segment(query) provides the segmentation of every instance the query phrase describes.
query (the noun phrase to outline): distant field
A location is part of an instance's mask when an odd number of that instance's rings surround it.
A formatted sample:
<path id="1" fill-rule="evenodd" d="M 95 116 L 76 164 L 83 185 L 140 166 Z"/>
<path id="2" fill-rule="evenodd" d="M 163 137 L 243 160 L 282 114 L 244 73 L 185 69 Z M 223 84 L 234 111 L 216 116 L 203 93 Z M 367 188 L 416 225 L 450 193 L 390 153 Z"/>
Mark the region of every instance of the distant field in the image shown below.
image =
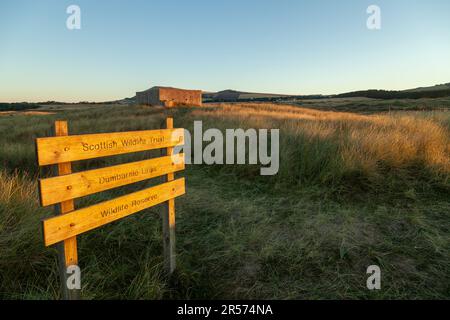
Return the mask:
<path id="1" fill-rule="evenodd" d="M 254 93 L 243 93 L 239 95 L 239 99 L 253 99 L 266 98 L 270 98 L 283 97 L 283 95 L 273 94 Z"/>
<path id="2" fill-rule="evenodd" d="M 4 116 L 23 115 L 47 115 L 52 114 L 51 112 L 41 111 L 35 110 L 37 111 L 31 111 L 28 110 L 24 111 L 0 111 L 0 116 Z"/>
<path id="3" fill-rule="evenodd" d="M 36 181 L 38 176 L 50 175 L 49 170 L 38 170 L 34 152 L 34 138 L 48 135 L 54 119 L 67 119 L 71 134 L 149 129 L 158 128 L 167 113 L 175 118 L 175 126 L 192 129 L 194 120 L 203 120 L 203 128 L 280 128 L 280 171 L 275 177 L 259 176 L 259 166 L 243 165 L 187 165 L 187 194 L 177 200 L 177 237 L 178 267 L 175 279 L 169 283 L 164 278 L 159 208 L 153 208 L 80 236 L 79 251 L 83 285 L 83 297 L 87 299 L 150 299 L 173 298 L 202 299 L 226 298 L 275 299 L 425 299 L 450 297 L 450 124 L 449 99 L 383 101 L 366 99 L 301 100 L 299 106 L 270 104 L 213 104 L 198 108 L 180 108 L 168 109 L 140 106 L 109 105 L 105 106 L 73 105 L 38 109 L 55 113 L 46 115 L 20 114 L 0 117 L 0 298 L 58 298 L 59 290 L 56 250 L 43 247 L 40 219 L 52 215 L 52 208 L 39 208 Z M 129 160 L 143 159 L 160 153 L 146 152 L 133 155 L 99 159 L 76 164 L 74 170 L 101 167 Z M 144 187 L 152 180 L 77 200 L 77 206 L 95 203 Z M 366 287 L 366 268 L 374 263 L 382 268 L 382 291 L 369 291 Z"/>
<path id="4" fill-rule="evenodd" d="M 450 97 L 445 98 L 427 99 L 397 99 L 387 100 L 364 98 L 341 98 L 321 99 L 299 100 L 301 101 L 283 102 L 309 108 L 313 108 L 321 110 L 326 110 L 350 112 L 365 113 L 373 113 L 395 111 L 422 111 L 445 110 L 450 110 Z"/>

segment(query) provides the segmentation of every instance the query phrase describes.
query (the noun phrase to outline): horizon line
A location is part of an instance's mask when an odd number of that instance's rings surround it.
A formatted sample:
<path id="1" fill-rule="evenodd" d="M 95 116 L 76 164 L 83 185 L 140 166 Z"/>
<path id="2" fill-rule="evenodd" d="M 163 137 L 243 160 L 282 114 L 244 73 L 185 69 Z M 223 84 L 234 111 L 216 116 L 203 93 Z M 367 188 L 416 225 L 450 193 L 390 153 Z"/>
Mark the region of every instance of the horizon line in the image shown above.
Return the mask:
<path id="1" fill-rule="evenodd" d="M 264 94 L 268 95 L 291 96 L 334 96 L 342 94 L 363 91 L 369 91 L 373 90 L 384 91 L 395 91 L 399 92 L 409 90 L 413 90 L 417 89 L 424 88 L 434 87 L 442 85 L 450 85 L 450 82 L 424 86 L 420 86 L 412 88 L 396 89 L 381 89 L 377 88 L 361 89 L 356 89 L 348 91 L 335 93 L 315 93 L 311 94 L 307 93 L 303 94 L 279 93 L 259 91 L 260 92 L 245 91 L 237 89 L 233 89 L 229 88 L 216 91 L 207 91 L 200 89 L 195 90 L 201 90 L 203 94 L 209 94 L 221 92 L 229 90 L 239 92 L 245 94 Z M 110 102 L 121 101 L 127 99 L 133 99 L 136 95 L 135 93 L 134 95 L 116 99 L 104 100 L 82 100 L 72 101 L 54 100 L 48 99 L 50 100 L 21 101 L 17 100 L 8 102 L 0 101 L 0 103 L 47 103 L 51 102 L 68 103 L 66 104 L 75 103 L 105 103 Z"/>

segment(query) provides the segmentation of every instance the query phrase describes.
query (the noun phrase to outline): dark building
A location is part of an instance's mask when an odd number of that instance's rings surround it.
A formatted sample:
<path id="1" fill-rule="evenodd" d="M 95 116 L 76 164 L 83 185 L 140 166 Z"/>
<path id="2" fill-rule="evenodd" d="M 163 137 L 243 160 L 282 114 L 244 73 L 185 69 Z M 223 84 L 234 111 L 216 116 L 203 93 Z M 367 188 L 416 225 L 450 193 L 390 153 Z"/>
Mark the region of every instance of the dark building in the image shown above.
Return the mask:
<path id="1" fill-rule="evenodd" d="M 139 92 L 136 92 L 136 100 L 137 104 L 150 105 L 160 105 L 170 107 L 181 105 L 198 106 L 202 105 L 202 90 L 187 90 L 169 87 L 156 86 L 147 90 Z"/>

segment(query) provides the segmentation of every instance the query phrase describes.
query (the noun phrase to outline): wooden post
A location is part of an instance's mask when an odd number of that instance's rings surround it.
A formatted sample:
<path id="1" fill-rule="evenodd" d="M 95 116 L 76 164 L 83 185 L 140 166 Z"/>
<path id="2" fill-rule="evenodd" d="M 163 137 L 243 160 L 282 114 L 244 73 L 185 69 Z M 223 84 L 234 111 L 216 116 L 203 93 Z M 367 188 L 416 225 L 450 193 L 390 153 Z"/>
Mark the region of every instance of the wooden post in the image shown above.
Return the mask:
<path id="1" fill-rule="evenodd" d="M 67 271 L 67 267 L 74 265 L 78 265 L 77 246 L 77 241 L 75 236 L 57 244 L 58 252 L 60 275 L 62 295 L 62 298 L 66 300 L 76 300 L 80 299 L 80 290 L 74 289 L 68 289 L 67 284 L 67 280 L 68 276 Z M 74 200 L 68 200 L 55 205 L 55 215 L 64 214 L 74 210 Z M 55 121 L 54 132 L 55 136 L 68 136 L 68 126 L 66 121 Z M 61 163 L 56 166 L 57 171 L 57 175 L 66 175 L 72 173 L 71 162 Z"/>
<path id="2" fill-rule="evenodd" d="M 173 273 L 176 267 L 175 240 L 175 203 L 173 198 L 165 202 L 162 214 L 163 226 L 163 237 L 164 259 L 164 267 L 167 273 L 170 275 Z M 168 130 L 173 128 L 173 118 L 168 117 L 165 122 L 165 126 Z M 164 178 L 165 182 L 169 182 L 174 180 L 174 173 L 168 173 Z M 169 147 L 165 149 L 166 156 L 172 156 L 174 151 L 174 147 Z"/>

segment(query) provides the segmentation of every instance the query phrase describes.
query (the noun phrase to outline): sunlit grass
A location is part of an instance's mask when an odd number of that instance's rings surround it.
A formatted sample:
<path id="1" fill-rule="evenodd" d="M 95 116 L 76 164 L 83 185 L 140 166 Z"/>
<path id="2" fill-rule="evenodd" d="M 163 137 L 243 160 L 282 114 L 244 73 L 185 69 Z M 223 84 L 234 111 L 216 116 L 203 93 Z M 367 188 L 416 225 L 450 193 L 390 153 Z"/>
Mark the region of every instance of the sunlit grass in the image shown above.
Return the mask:
<path id="1" fill-rule="evenodd" d="M 39 208 L 36 184 L 37 178 L 53 174 L 49 169 L 37 169 L 33 139 L 51 134 L 51 125 L 55 119 L 67 119 L 72 134 L 150 129 L 159 128 L 167 112 L 174 116 L 176 127 L 192 128 L 194 120 L 204 120 L 203 128 L 280 128 L 280 170 L 276 176 L 260 177 L 258 166 L 221 166 L 191 165 L 186 168 L 187 194 L 176 200 L 178 271 L 171 283 L 164 278 L 159 208 L 150 209 L 78 237 L 83 281 L 83 297 L 87 299 L 120 298 L 143 299 L 184 298 L 447 298 L 449 293 L 450 246 L 449 195 L 449 112 L 396 112 L 368 115 L 345 112 L 330 112 L 299 107 L 268 104 L 221 104 L 195 108 L 176 108 L 168 111 L 160 108 L 112 106 L 63 111 L 48 116 L 18 115 L 0 118 L 0 298 L 58 298 L 59 292 L 56 253 L 53 248 L 45 248 L 42 241 L 40 220 L 53 214 L 52 208 Z M 106 158 L 73 164 L 76 171 L 146 158 L 149 154 L 139 153 L 126 158 Z M 366 269 L 369 264 L 379 264 L 383 272 L 383 290 L 374 293 L 365 289 Z M 77 207 L 104 200 L 137 189 L 132 186 L 77 201 Z"/>

